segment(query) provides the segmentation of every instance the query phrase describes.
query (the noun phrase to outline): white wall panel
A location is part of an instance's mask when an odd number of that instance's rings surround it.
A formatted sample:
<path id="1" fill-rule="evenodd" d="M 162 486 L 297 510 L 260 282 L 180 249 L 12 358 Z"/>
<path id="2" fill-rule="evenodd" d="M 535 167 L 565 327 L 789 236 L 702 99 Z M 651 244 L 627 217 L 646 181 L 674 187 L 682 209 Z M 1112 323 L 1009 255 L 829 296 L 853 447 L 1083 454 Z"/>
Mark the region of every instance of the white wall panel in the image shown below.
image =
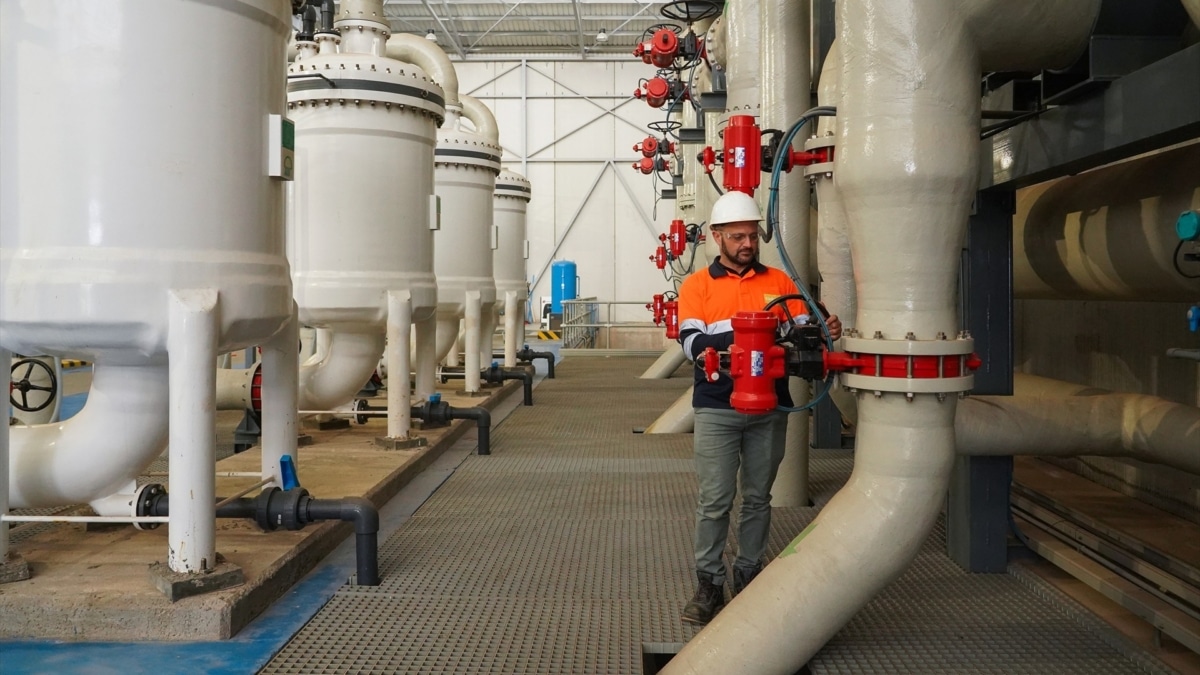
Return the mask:
<path id="1" fill-rule="evenodd" d="M 661 201 L 653 218 L 656 189 L 669 187 L 629 168 L 636 158 L 631 146 L 649 134 L 646 123 L 665 118 L 666 114 L 630 97 L 641 79 L 654 76 L 653 69 L 631 58 L 629 63 L 606 61 L 473 61 L 456 63 L 462 92 L 481 98 L 497 115 L 506 166 L 527 176 L 534 186 L 528 213 L 529 258 L 526 275 L 533 281 L 534 309 L 538 297 L 550 295 L 549 261 L 571 259 L 578 265 L 581 294 L 607 300 L 648 302 L 653 294 L 671 289 L 669 284 L 648 259 L 658 244 L 655 233 L 666 231 L 675 209 L 672 201 Z M 640 305 L 623 309 L 615 318 L 622 321 L 648 321 L 649 315 Z"/>

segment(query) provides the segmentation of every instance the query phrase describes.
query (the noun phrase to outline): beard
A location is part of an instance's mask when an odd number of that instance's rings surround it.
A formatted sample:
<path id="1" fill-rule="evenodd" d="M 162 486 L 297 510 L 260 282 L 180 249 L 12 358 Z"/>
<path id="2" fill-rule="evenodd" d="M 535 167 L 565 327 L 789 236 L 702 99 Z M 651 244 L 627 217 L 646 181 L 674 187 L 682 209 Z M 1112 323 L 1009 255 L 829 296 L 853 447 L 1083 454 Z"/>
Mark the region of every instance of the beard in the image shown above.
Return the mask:
<path id="1" fill-rule="evenodd" d="M 747 265 L 753 262 L 757 257 L 757 252 L 752 248 L 741 249 L 740 254 L 738 249 L 732 249 L 722 245 L 721 248 L 721 255 L 723 259 L 731 263 L 739 265 Z"/>

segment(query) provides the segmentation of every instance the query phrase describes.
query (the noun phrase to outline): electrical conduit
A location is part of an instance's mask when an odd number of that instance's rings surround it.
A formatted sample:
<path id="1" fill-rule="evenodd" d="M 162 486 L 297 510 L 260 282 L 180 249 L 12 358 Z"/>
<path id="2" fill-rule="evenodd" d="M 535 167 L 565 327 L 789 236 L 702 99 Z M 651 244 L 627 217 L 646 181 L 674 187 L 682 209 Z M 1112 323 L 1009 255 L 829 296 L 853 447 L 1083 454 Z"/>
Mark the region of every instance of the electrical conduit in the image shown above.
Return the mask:
<path id="1" fill-rule="evenodd" d="M 1067 65 L 1083 46 L 1099 6 L 1098 0 L 1070 0 L 1059 2 L 980 0 L 963 2 L 902 0 L 848 0 L 838 3 L 839 38 L 844 61 L 835 180 L 846 205 L 859 301 L 857 324 L 861 343 L 924 344 L 957 333 L 956 288 L 959 254 L 975 189 L 979 155 L 979 74 L 984 70 L 1030 70 Z M 859 392 L 859 421 L 855 469 L 849 481 L 808 528 L 671 661 L 663 673 L 793 673 L 800 669 L 848 620 L 909 565 L 940 512 L 955 452 L 954 425 L 956 396 L 899 393 L 879 383 L 882 393 Z M 957 341 L 942 339 L 948 349 Z"/>

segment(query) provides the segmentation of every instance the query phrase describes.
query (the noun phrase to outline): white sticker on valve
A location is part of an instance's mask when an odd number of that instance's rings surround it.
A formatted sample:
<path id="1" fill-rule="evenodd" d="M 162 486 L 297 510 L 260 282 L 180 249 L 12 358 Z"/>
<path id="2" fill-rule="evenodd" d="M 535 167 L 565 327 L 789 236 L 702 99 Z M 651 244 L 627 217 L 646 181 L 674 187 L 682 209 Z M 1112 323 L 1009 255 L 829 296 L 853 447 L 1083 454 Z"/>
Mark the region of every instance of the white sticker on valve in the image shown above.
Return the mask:
<path id="1" fill-rule="evenodd" d="M 732 163 L 735 168 L 744 168 L 746 165 L 746 147 L 733 147 L 732 158 L 733 162 Z"/>
<path id="2" fill-rule="evenodd" d="M 764 365 L 764 352 L 758 351 L 750 351 L 750 375 L 753 377 L 759 377 L 763 376 L 765 370 Z"/>

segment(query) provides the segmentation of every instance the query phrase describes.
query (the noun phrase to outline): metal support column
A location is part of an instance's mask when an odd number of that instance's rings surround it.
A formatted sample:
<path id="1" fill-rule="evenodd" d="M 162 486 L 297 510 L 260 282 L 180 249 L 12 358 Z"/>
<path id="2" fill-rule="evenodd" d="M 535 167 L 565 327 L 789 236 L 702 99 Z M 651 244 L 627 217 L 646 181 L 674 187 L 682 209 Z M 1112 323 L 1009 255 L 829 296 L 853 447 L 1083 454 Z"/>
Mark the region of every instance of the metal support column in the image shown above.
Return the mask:
<path id="1" fill-rule="evenodd" d="M 975 342 L 975 349 L 984 363 L 976 373 L 973 394 L 1012 395 L 1013 389 L 1012 218 L 1015 208 L 1015 197 L 1012 191 L 979 192 L 970 220 L 961 276 L 962 317 Z M 966 571 L 981 573 L 1001 573 L 1006 570 L 1009 496 L 1012 468 L 1012 457 L 959 457 L 951 478 L 947 509 L 947 545 L 949 556 Z"/>

